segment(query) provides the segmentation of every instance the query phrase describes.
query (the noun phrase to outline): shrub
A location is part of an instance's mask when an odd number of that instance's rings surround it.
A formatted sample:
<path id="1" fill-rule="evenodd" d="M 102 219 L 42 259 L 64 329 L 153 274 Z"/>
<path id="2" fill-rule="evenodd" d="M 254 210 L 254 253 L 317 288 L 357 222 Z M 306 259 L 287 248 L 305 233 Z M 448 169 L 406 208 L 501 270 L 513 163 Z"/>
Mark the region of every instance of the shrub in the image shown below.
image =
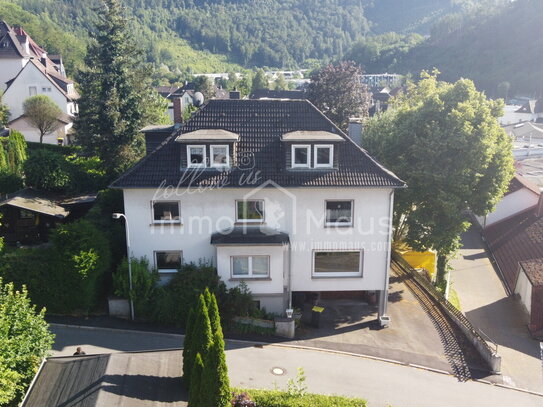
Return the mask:
<path id="1" fill-rule="evenodd" d="M 286 392 L 278 390 L 245 390 L 249 398 L 255 402 L 258 407 L 366 407 L 367 404 L 365 400 L 357 398 L 351 398 L 339 396 L 333 396 L 313 394 L 307 394 L 302 397 L 290 395 Z"/>
<path id="2" fill-rule="evenodd" d="M 207 407 L 203 403 L 202 380 L 202 376 L 204 369 L 204 364 L 200 353 L 197 353 L 195 358 L 194 363 L 191 374 L 192 380 L 189 391 L 189 407 Z M 207 389 L 204 390 L 207 391 Z"/>
<path id="3" fill-rule="evenodd" d="M 158 270 L 150 267 L 149 262 L 146 257 L 138 259 L 132 258 L 131 261 L 132 285 L 132 293 L 129 289 L 128 260 L 125 258 L 119 265 L 116 272 L 112 274 L 113 280 L 114 294 L 124 298 L 132 298 L 134 305 L 135 313 L 138 317 L 142 317 L 150 315 L 150 307 L 159 278 Z"/>
<path id="4" fill-rule="evenodd" d="M 256 403 L 250 399 L 249 395 L 246 392 L 238 393 L 233 392 L 232 395 L 233 397 L 231 402 L 231 406 L 234 407 L 257 407 Z"/>
<path id="5" fill-rule="evenodd" d="M 191 360 L 191 355 L 190 355 L 193 342 L 192 339 L 194 327 L 195 319 L 195 310 L 191 309 L 188 316 L 184 339 L 182 356 L 184 361 Z M 192 372 L 189 372 L 189 363 L 184 362 L 182 367 L 183 373 L 183 377 L 186 378 L 190 376 Z"/>
<path id="6" fill-rule="evenodd" d="M 32 152 L 24 164 L 24 171 L 27 185 L 40 189 L 52 191 L 62 191 L 68 188 L 70 181 L 69 167 L 63 155 L 46 149 L 37 149 Z"/>
<path id="7" fill-rule="evenodd" d="M 70 184 L 69 188 L 71 192 L 94 192 L 107 188 L 108 182 L 105 173 L 101 168 L 101 162 L 99 158 L 95 156 L 91 157 L 83 157 L 73 154 L 65 158 L 69 166 L 70 178 Z"/>
<path id="8" fill-rule="evenodd" d="M 19 190 L 24 187 L 23 180 L 19 175 L 13 173 L 7 172 L 0 172 L 0 194 L 6 194 L 14 192 Z"/>
<path id="9" fill-rule="evenodd" d="M 187 365 L 184 371 L 192 373 L 196 355 L 200 353 L 205 365 L 206 361 L 207 353 L 212 344 L 213 334 L 211 330 L 211 325 L 209 319 L 208 312 L 204 297 L 201 293 L 198 300 L 198 306 L 195 312 L 194 323 L 192 329 L 191 338 L 187 354 L 187 358 L 183 360 L 183 364 Z M 190 386 L 192 385 L 191 380 L 191 375 L 184 377 L 185 382 Z"/>
<path id="10" fill-rule="evenodd" d="M 4 284 L 0 277 L 0 385 L 0 401 L 3 405 L 12 403 L 13 405 L 22 398 L 26 389 L 34 376 L 42 358 L 46 356 L 52 346 L 54 337 L 48 330 L 48 326 L 44 319 L 44 309 L 36 313 L 35 306 L 31 304 L 26 288 L 16 292 L 12 283 Z"/>
<path id="11" fill-rule="evenodd" d="M 224 342 L 221 330 L 214 335 L 212 344 L 205 358 L 204 367 L 202 373 L 201 388 L 206 390 L 202 393 L 203 406 L 226 407 L 230 406 L 231 400 L 230 388 L 224 348 Z"/>

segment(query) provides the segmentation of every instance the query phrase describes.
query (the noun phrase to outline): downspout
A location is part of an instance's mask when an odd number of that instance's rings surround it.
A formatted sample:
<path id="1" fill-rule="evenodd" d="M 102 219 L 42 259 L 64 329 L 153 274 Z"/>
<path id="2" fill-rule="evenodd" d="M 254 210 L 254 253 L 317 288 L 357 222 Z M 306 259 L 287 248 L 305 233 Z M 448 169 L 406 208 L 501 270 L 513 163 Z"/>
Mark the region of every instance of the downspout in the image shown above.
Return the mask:
<path id="1" fill-rule="evenodd" d="M 386 316 L 387 313 L 388 299 L 385 295 L 388 291 L 390 269 L 391 259 L 392 241 L 393 219 L 393 209 L 394 189 L 392 189 L 389 194 L 389 222 L 388 239 L 387 256 L 385 274 L 384 287 L 382 298 L 380 298 L 382 313 L 383 314 L 379 316 Z"/>
<path id="2" fill-rule="evenodd" d="M 287 287 L 288 293 L 288 309 L 292 309 L 292 300 L 291 281 L 291 274 L 292 276 L 291 269 L 292 260 L 291 251 L 291 245 L 290 240 L 289 238 L 288 249 L 288 289 Z"/>

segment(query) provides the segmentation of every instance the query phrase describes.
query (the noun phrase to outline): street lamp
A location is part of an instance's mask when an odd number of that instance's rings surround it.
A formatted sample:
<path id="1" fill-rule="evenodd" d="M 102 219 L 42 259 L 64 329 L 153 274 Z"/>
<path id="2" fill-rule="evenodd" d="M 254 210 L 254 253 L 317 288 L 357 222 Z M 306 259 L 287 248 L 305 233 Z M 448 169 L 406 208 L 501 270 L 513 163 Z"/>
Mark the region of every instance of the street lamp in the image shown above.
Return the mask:
<path id="1" fill-rule="evenodd" d="M 125 227 L 127 247 L 128 264 L 129 282 L 129 294 L 130 308 L 131 320 L 134 320 L 135 315 L 134 314 L 134 309 L 132 295 L 132 282 L 131 259 L 131 255 L 129 235 L 129 227 L 127 218 L 125 214 L 119 213 L 113 213 L 111 217 L 115 220 L 122 218 L 126 219 L 125 220 Z"/>

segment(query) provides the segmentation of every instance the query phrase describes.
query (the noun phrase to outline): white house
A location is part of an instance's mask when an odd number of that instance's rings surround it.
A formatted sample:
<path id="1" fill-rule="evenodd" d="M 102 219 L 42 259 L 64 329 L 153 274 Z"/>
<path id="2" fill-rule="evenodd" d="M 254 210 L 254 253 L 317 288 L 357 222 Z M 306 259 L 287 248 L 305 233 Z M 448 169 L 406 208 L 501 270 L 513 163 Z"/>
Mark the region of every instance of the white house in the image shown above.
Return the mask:
<path id="1" fill-rule="evenodd" d="M 379 164 L 306 100 L 211 100 L 164 142 L 113 183 L 111 187 L 123 190 L 132 256 L 149 258 L 165 279 L 184 262 L 212 261 L 222 279 L 229 288 L 245 281 L 258 302 L 269 311 L 281 313 L 290 306 L 293 292 L 350 292 L 377 291 L 380 295 L 379 315 L 386 315 L 390 255 L 391 221 L 394 190 L 405 187 L 405 183 Z"/>
<path id="2" fill-rule="evenodd" d="M 10 127 L 22 132 L 28 141 L 39 141 L 38 133 L 23 116 L 23 103 L 28 97 L 40 94 L 44 94 L 50 97 L 58 106 L 62 112 L 57 130 L 45 137 L 44 142 L 55 144 L 60 143 L 67 144 L 69 131 L 72 125 L 72 117 L 77 111 L 77 100 L 79 96 L 76 92 L 73 81 L 65 77 L 65 70 L 60 56 L 49 57 L 44 49 L 37 45 L 27 33 L 20 27 L 11 28 L 6 22 L 0 21 L 0 89 L 5 90 L 1 101 L 8 106 L 10 113 Z"/>
<path id="3" fill-rule="evenodd" d="M 534 184 L 522 176 L 517 174 L 511 181 L 507 192 L 502 199 L 496 206 L 495 210 L 485 216 L 478 216 L 476 219 L 480 227 L 484 229 L 498 222 L 512 217 L 533 207 L 537 206 L 541 192 L 538 186 Z"/>

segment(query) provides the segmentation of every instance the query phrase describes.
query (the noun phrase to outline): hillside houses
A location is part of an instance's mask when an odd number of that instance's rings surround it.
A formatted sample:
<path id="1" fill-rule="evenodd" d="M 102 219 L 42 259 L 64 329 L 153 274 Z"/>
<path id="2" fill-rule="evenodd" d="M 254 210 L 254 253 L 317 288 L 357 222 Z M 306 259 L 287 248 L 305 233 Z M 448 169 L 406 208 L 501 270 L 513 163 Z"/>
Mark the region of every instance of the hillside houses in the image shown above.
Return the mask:
<path id="1" fill-rule="evenodd" d="M 25 136 L 26 140 L 35 142 L 39 141 L 39 132 L 31 126 L 24 116 L 23 103 L 27 98 L 40 94 L 46 95 L 54 101 L 62 112 L 58 119 L 58 128 L 53 132 L 45 136 L 43 142 L 50 144 L 69 144 L 73 117 L 78 111 L 77 101 L 79 97 L 73 81 L 67 78 L 61 56 L 48 54 L 46 50 L 38 45 L 21 27 L 11 27 L 4 21 L 0 21 L 0 89 L 4 92 L 2 102 L 8 106 L 10 113 L 9 127 L 19 131 Z"/>

